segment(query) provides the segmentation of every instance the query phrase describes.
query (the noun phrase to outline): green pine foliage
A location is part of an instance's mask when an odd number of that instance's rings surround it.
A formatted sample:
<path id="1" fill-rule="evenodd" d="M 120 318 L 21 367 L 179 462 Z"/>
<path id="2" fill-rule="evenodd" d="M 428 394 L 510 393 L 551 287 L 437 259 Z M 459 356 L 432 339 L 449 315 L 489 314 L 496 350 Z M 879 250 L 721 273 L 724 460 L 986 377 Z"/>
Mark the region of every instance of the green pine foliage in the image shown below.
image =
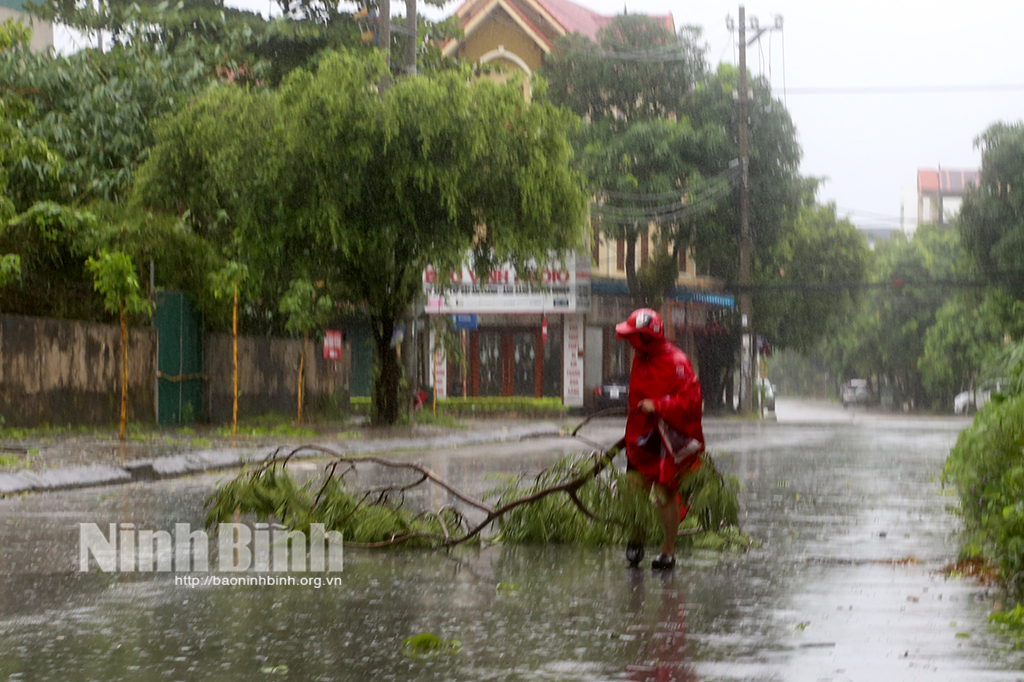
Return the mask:
<path id="1" fill-rule="evenodd" d="M 648 532 L 659 527 L 653 506 L 634 477 L 607 469 L 583 485 L 576 493 L 577 498 L 593 518 L 581 510 L 567 493 L 561 492 L 545 496 L 534 502 L 513 508 L 499 519 L 497 540 L 509 543 L 601 545 L 626 542 L 635 536 L 646 537 Z M 589 458 L 568 456 L 532 479 L 511 476 L 487 493 L 485 498 L 500 506 L 578 477 L 594 464 Z"/>
<path id="2" fill-rule="evenodd" d="M 511 543 L 547 543 L 592 545 L 623 544 L 637 537 L 647 544 L 658 544 L 664 539 L 653 503 L 636 475 L 606 468 L 576 491 L 577 504 L 568 493 L 559 492 L 513 509 L 498 519 L 498 539 Z M 740 485 L 735 476 L 720 474 L 710 457 L 705 455 L 702 467 L 681 482 L 680 499 L 690 499 L 690 511 L 681 528 L 680 545 L 719 550 L 749 546 L 749 540 L 738 527 Z M 568 456 L 530 481 L 519 478 L 507 479 L 486 496 L 500 505 L 525 497 L 579 476 L 590 463 L 590 459 Z"/>
<path id="3" fill-rule="evenodd" d="M 407 538 L 405 544 L 412 546 L 438 546 L 445 538 L 445 531 L 462 533 L 464 525 L 460 515 L 452 509 L 445 509 L 435 514 L 417 515 L 384 497 L 358 496 L 347 490 L 337 477 L 331 477 L 325 481 L 313 480 L 300 486 L 281 463 L 245 472 L 233 480 L 219 486 L 207 500 L 208 512 L 206 522 L 207 528 L 234 520 L 235 513 L 252 514 L 261 522 L 276 521 L 293 530 L 308 531 L 312 523 L 322 523 L 327 530 L 340 531 L 347 543 L 369 544 L 390 542 L 398 538 Z"/>
<path id="4" fill-rule="evenodd" d="M 317 478 L 300 485 L 289 473 L 283 460 L 262 464 L 219 486 L 208 499 L 207 528 L 233 520 L 238 513 L 255 516 L 260 522 L 277 521 L 290 529 L 307 531 L 314 522 L 342 533 L 346 542 L 370 546 L 383 543 L 435 548 L 464 541 L 480 542 L 480 534 L 473 534 L 466 518 L 452 507 L 419 513 L 404 507 L 400 488 L 362 492 L 351 491 L 340 477 L 333 475 Z M 541 543 L 588 545 L 624 544 L 635 537 L 649 544 L 662 541 L 662 531 L 649 495 L 636 475 L 617 471 L 585 455 L 568 455 L 532 479 L 509 476 L 484 497 L 496 510 L 521 500 L 495 519 L 497 533 L 490 540 L 516 544 Z M 684 524 L 683 546 L 721 550 L 749 546 L 749 539 L 738 529 L 738 479 L 720 474 L 707 456 L 702 467 L 684 481 L 680 494 L 691 501 L 691 510 Z M 560 485 L 569 488 L 549 492 Z"/>

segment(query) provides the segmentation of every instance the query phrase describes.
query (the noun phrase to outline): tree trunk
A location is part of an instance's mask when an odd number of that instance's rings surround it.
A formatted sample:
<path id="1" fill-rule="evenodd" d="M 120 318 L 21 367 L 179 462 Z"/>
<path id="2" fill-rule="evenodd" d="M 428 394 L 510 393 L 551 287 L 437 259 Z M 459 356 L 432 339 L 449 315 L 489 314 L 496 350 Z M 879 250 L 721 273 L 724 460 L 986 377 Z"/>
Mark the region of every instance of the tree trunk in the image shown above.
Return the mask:
<path id="1" fill-rule="evenodd" d="M 636 272 L 636 246 L 637 236 L 635 230 L 625 230 L 626 237 L 625 242 L 626 250 L 624 262 L 628 289 L 635 308 L 646 307 L 646 302 L 643 294 L 640 290 Z"/>
<path id="2" fill-rule="evenodd" d="M 298 381 L 298 405 L 297 424 L 302 425 L 303 402 L 304 394 L 304 377 L 306 354 L 308 339 L 308 332 L 305 332 L 303 340 L 303 344 L 301 348 Z"/>
<path id="3" fill-rule="evenodd" d="M 126 435 L 127 408 L 128 396 L 129 363 L 128 347 L 127 320 L 125 302 L 122 300 L 120 308 L 121 342 L 122 342 L 122 384 L 120 408 L 119 439 L 124 442 Z"/>
<path id="4" fill-rule="evenodd" d="M 394 424 L 400 416 L 399 393 L 399 386 L 402 372 L 396 349 L 391 344 L 394 331 L 394 319 L 378 319 L 372 321 L 377 363 L 373 388 L 373 413 L 370 420 L 375 424 Z"/>
<path id="5" fill-rule="evenodd" d="M 233 387 L 232 432 L 232 441 L 234 445 L 237 433 L 238 399 L 238 343 L 237 339 L 238 333 L 238 284 L 234 285 L 232 320 L 232 341 Z"/>

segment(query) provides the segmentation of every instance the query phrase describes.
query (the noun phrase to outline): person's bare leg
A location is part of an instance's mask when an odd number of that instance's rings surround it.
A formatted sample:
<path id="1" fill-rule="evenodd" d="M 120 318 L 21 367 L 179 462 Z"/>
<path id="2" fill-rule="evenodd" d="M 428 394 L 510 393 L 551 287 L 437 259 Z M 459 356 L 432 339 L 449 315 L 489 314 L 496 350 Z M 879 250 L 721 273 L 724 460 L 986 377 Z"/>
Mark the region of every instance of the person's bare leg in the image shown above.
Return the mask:
<path id="1" fill-rule="evenodd" d="M 679 505 L 675 494 L 670 492 L 664 487 L 658 484 L 656 488 L 657 512 L 665 534 L 665 538 L 661 548 L 662 553 L 670 556 L 674 556 L 674 549 L 680 523 L 680 514 Z"/>
<path id="2" fill-rule="evenodd" d="M 645 539 L 642 528 L 636 528 L 638 534 L 633 537 L 627 544 L 626 556 L 627 560 L 631 566 L 636 566 L 642 559 L 644 555 L 644 543 Z M 652 483 L 646 480 L 636 471 L 632 471 L 627 474 L 627 479 L 629 486 L 638 492 L 650 493 Z"/>

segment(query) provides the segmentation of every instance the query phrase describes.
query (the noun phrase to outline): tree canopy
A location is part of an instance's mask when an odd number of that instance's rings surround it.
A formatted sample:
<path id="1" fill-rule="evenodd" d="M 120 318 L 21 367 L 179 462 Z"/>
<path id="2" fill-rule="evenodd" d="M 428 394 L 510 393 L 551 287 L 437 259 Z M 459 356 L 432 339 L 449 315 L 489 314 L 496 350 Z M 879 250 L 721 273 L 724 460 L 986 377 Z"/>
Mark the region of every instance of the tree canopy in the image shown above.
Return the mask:
<path id="1" fill-rule="evenodd" d="M 585 203 L 581 180 L 569 166 L 571 151 L 566 135 L 575 123 L 570 114 L 540 100 L 528 105 L 515 85 L 470 80 L 465 72 L 446 72 L 400 79 L 380 97 L 374 86 L 385 71 L 382 57 L 339 53 L 324 56 L 314 71 L 297 70 L 275 91 L 216 88 L 161 124 L 157 132 L 158 141 L 138 179 L 138 197 L 147 207 L 186 214 L 193 230 L 237 252 L 253 271 L 276 273 L 261 280 L 267 300 L 279 300 L 287 283 L 300 275 L 328 281 L 332 297 L 362 307 L 370 319 L 380 365 L 374 392 L 377 419 L 392 423 L 398 415 L 399 368 L 392 343 L 395 324 L 422 291 L 423 268 L 430 264 L 442 270 L 460 265 L 472 249 L 478 267 L 508 260 L 527 273 L 531 260 L 580 246 Z"/>
<path id="2" fill-rule="evenodd" d="M 989 128 L 974 141 L 983 154 L 979 186 L 968 191 L 965 195 L 959 219 L 959 227 L 965 249 L 976 261 L 983 275 L 996 285 L 1005 287 L 1017 297 L 1024 297 L 1024 121 L 1012 124 L 998 123 Z"/>
<path id="3" fill-rule="evenodd" d="M 834 206 L 819 206 L 805 205 L 766 255 L 759 258 L 758 281 L 767 286 L 755 296 L 754 303 L 759 314 L 758 327 L 778 346 L 804 352 L 811 352 L 835 324 L 854 312 L 855 294 L 849 285 L 862 281 L 867 273 L 869 254 L 865 237 L 848 219 L 837 219 Z"/>
<path id="4" fill-rule="evenodd" d="M 688 27 L 676 35 L 659 20 L 643 15 L 622 15 L 614 18 L 609 25 L 598 32 L 596 43 L 579 34 L 572 34 L 560 39 L 546 59 L 543 72 L 550 85 L 551 101 L 569 108 L 592 123 L 602 123 L 616 130 L 622 130 L 635 123 L 657 119 L 679 120 L 687 114 L 687 101 L 697 85 L 703 81 L 707 70 L 703 49 L 699 43 L 699 31 Z"/>
<path id="5" fill-rule="evenodd" d="M 921 225 L 911 239 L 899 234 L 890 241 L 876 245 L 868 277 L 869 288 L 860 298 L 859 310 L 838 329 L 834 337 L 828 339 L 826 354 L 840 377 L 876 377 L 893 388 L 895 399 L 926 408 L 932 401 L 947 398 L 928 394 L 918 367 L 919 358 L 924 355 L 926 333 L 935 322 L 937 313 L 950 297 L 950 292 L 930 283 L 953 280 L 959 266 L 960 250 L 956 233 L 948 228 Z"/>

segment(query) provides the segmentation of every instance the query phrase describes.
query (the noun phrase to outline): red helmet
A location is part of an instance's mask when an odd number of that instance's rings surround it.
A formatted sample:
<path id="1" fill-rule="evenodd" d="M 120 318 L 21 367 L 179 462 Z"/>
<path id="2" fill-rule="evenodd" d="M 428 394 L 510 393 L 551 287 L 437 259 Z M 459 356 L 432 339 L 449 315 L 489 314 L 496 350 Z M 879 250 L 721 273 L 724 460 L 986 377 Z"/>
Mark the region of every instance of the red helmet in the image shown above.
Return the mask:
<path id="1" fill-rule="evenodd" d="M 648 308 L 642 308 L 634 311 L 625 322 L 616 325 L 616 336 L 621 339 L 633 334 L 640 334 L 651 338 L 664 339 L 664 325 L 660 316 L 656 311 Z"/>

